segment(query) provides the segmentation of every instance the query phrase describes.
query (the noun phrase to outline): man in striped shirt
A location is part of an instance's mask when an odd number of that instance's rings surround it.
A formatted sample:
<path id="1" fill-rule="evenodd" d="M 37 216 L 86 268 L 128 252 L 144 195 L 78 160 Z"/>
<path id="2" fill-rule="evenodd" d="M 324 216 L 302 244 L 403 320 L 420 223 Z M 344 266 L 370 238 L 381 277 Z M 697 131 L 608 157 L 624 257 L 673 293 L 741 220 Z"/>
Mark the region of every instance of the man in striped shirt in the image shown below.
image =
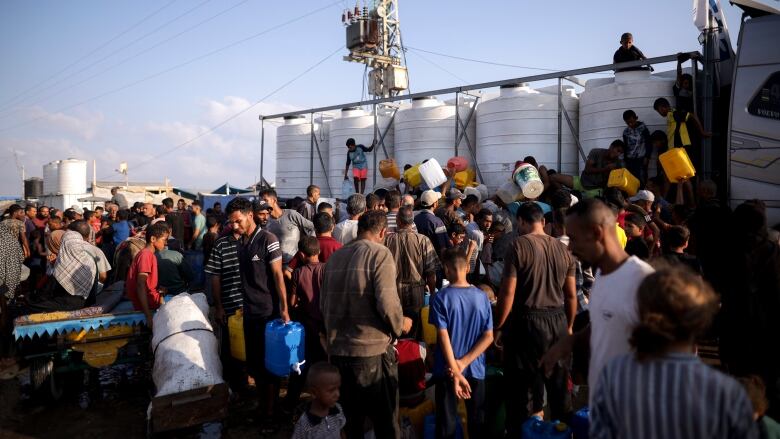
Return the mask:
<path id="1" fill-rule="evenodd" d="M 235 389 L 240 377 L 240 365 L 237 360 L 233 359 L 230 353 L 230 339 L 227 324 L 227 316 L 233 314 L 243 306 L 243 291 L 238 256 L 238 240 L 241 234 L 233 233 L 228 234 L 216 240 L 212 251 L 204 270 L 208 277 L 211 284 L 212 293 L 215 307 L 215 318 L 219 326 L 221 356 L 225 377 Z"/>

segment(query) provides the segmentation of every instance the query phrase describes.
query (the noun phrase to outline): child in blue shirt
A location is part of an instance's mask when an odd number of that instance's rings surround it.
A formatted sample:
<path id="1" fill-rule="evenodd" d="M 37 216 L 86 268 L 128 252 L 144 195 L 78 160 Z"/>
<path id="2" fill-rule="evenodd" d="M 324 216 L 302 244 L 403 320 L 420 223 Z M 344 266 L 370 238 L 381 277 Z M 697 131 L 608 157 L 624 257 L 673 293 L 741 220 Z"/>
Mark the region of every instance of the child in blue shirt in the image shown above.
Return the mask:
<path id="1" fill-rule="evenodd" d="M 434 375 L 437 379 L 436 392 L 436 438 L 454 437 L 458 420 L 457 413 L 457 399 L 466 399 L 469 436 L 474 438 L 482 436 L 485 419 L 485 357 L 484 353 L 493 340 L 493 323 L 490 303 L 487 296 L 483 291 L 468 283 L 466 279 L 469 267 L 465 252 L 458 248 L 451 248 L 443 251 L 442 262 L 446 277 L 450 282 L 449 286 L 441 290 L 433 297 L 430 309 L 429 322 L 437 328 L 438 343 L 435 353 Z"/>
<path id="2" fill-rule="evenodd" d="M 356 193 L 363 194 L 366 186 L 366 181 L 368 177 L 368 162 L 365 152 L 372 152 L 376 144 L 376 141 L 368 148 L 361 144 L 356 144 L 354 137 L 346 140 L 348 150 L 344 175 L 344 180 L 348 180 L 348 172 L 350 164 L 353 166 L 353 175 L 355 190 Z"/>
<path id="3" fill-rule="evenodd" d="M 117 214 L 117 221 L 111 226 L 113 230 L 113 243 L 115 247 L 117 246 L 130 237 L 131 233 L 131 227 L 128 221 L 129 216 L 129 212 L 126 210 L 120 210 Z"/>

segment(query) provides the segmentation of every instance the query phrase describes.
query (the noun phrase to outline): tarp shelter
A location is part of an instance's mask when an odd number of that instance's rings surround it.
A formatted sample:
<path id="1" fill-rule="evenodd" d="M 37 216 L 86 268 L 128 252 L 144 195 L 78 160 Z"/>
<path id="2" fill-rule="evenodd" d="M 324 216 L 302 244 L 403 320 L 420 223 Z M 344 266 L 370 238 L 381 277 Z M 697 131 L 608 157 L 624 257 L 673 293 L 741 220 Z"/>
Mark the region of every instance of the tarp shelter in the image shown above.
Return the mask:
<path id="1" fill-rule="evenodd" d="M 198 199 L 198 195 L 196 191 L 193 191 L 181 188 L 173 188 L 172 191 L 175 194 L 190 201 Z"/>
<path id="2" fill-rule="evenodd" d="M 229 185 L 229 183 L 225 183 L 225 184 L 214 190 L 210 193 L 213 194 L 231 195 L 240 194 L 244 194 L 254 192 L 250 189 L 244 189 L 236 187 Z"/>

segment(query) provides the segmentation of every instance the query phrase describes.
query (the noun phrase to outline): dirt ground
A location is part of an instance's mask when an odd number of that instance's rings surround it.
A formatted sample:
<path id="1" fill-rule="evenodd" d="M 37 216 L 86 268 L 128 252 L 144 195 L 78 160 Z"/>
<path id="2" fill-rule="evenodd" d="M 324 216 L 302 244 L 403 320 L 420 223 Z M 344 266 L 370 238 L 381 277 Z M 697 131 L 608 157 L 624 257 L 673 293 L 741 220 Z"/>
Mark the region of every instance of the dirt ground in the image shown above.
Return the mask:
<path id="1" fill-rule="evenodd" d="M 83 410 L 80 406 L 80 386 L 72 386 L 59 401 L 52 402 L 41 396 L 27 397 L 19 379 L 0 380 L 0 438 L 78 438 L 82 439 L 101 438 L 147 438 L 146 413 L 151 397 L 150 386 L 142 383 L 123 383 L 111 391 L 110 397 L 103 398 L 101 389 L 91 389 L 89 406 Z M 255 421 L 256 401 L 248 397 L 231 402 L 228 418 L 223 422 L 222 438 L 248 438 L 267 437 L 272 439 L 289 437 L 292 432 L 292 424 L 281 426 L 278 433 L 261 437 Z M 201 438 L 200 427 L 156 436 L 164 438 Z"/>

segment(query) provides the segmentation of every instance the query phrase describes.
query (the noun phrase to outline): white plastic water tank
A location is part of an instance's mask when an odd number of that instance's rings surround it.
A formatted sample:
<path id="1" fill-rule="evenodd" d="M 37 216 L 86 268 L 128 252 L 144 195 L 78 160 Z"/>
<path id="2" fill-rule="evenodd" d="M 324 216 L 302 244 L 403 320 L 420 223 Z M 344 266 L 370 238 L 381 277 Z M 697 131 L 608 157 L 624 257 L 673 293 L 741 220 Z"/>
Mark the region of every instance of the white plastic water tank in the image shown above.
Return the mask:
<path id="1" fill-rule="evenodd" d="M 44 179 L 43 188 L 43 195 L 50 195 L 59 193 L 58 169 L 60 161 L 53 161 L 48 163 L 43 166 L 43 181 Z"/>
<path id="2" fill-rule="evenodd" d="M 396 160 L 401 170 L 405 164 L 413 165 L 430 158 L 434 158 L 442 165 L 446 164 L 449 159 L 455 155 L 456 129 L 456 106 L 452 104 L 446 104 L 433 97 L 421 97 L 413 99 L 412 104 L 400 109 L 396 114 L 395 123 L 395 138 Z M 468 145 L 464 135 L 458 146 L 458 155 L 471 159 L 468 149 Z M 476 138 L 476 117 L 472 118 L 467 128 L 469 137 L 473 144 Z M 461 105 L 458 115 L 464 124 L 468 116 L 468 109 L 467 105 Z"/>
<path id="3" fill-rule="evenodd" d="M 332 120 L 330 128 L 330 145 L 328 175 L 332 191 L 340 191 L 343 180 L 344 172 L 348 150 L 346 144 L 347 139 L 352 138 L 359 144 L 370 147 L 375 137 L 373 113 L 366 111 L 359 107 L 348 107 L 342 109 L 339 114 Z M 383 110 L 379 110 L 377 118 L 378 131 L 376 135 L 377 140 L 387 130 L 384 140 L 385 149 L 389 157 L 394 157 L 394 135 L 393 128 L 387 129 L 390 122 L 389 116 L 385 114 Z M 366 184 L 366 194 L 373 190 L 373 179 L 375 163 L 374 156 L 376 154 L 376 163 L 386 158 L 385 153 L 381 146 L 377 145 L 372 153 L 366 153 L 368 164 L 368 176 Z M 380 186 L 381 175 L 377 172 L 377 186 Z M 352 181 L 352 166 L 347 177 Z"/>
<path id="4" fill-rule="evenodd" d="M 325 173 L 317 157 L 315 148 L 313 174 L 311 172 L 312 124 L 303 115 L 284 117 L 284 124 L 277 129 L 276 136 L 276 190 L 280 198 L 306 197 L 306 187 L 311 183 L 325 188 Z M 320 127 L 315 123 L 313 128 L 316 136 Z M 309 178 L 313 176 L 313 181 Z"/>
<path id="5" fill-rule="evenodd" d="M 534 157 L 539 165 L 543 165 L 567 174 L 576 174 L 578 162 L 574 137 L 563 116 L 561 120 L 561 131 L 562 137 L 560 170 L 558 163 L 558 101 L 557 86 L 543 88 L 536 90 L 525 84 L 513 84 L 502 86 L 498 97 L 482 102 L 477 109 L 477 160 L 484 182 L 492 193 L 512 176 L 515 162 L 529 155 Z M 578 124 L 579 101 L 572 87 L 564 87 L 562 94 L 563 105 L 576 131 Z"/>
<path id="6" fill-rule="evenodd" d="M 656 130 L 666 131 L 666 121 L 652 108 L 656 98 L 665 97 L 673 106 L 675 101 L 671 90 L 675 80 L 666 73 L 651 75 L 649 71 L 627 71 L 616 73 L 614 78 L 601 78 L 588 80 L 580 97 L 579 126 L 580 140 L 586 156 L 594 148 L 607 148 L 614 139 L 622 139 L 623 131 L 626 127 L 622 117 L 624 111 L 630 109 L 636 113 L 639 120 L 646 124 L 651 133 Z M 655 160 L 650 161 L 649 176 L 655 176 Z M 580 156 L 580 172 L 584 167 L 584 162 Z"/>
<path id="7" fill-rule="evenodd" d="M 82 194 L 86 193 L 87 181 L 87 161 L 70 158 L 59 162 L 58 169 L 58 192 L 62 194 Z"/>

